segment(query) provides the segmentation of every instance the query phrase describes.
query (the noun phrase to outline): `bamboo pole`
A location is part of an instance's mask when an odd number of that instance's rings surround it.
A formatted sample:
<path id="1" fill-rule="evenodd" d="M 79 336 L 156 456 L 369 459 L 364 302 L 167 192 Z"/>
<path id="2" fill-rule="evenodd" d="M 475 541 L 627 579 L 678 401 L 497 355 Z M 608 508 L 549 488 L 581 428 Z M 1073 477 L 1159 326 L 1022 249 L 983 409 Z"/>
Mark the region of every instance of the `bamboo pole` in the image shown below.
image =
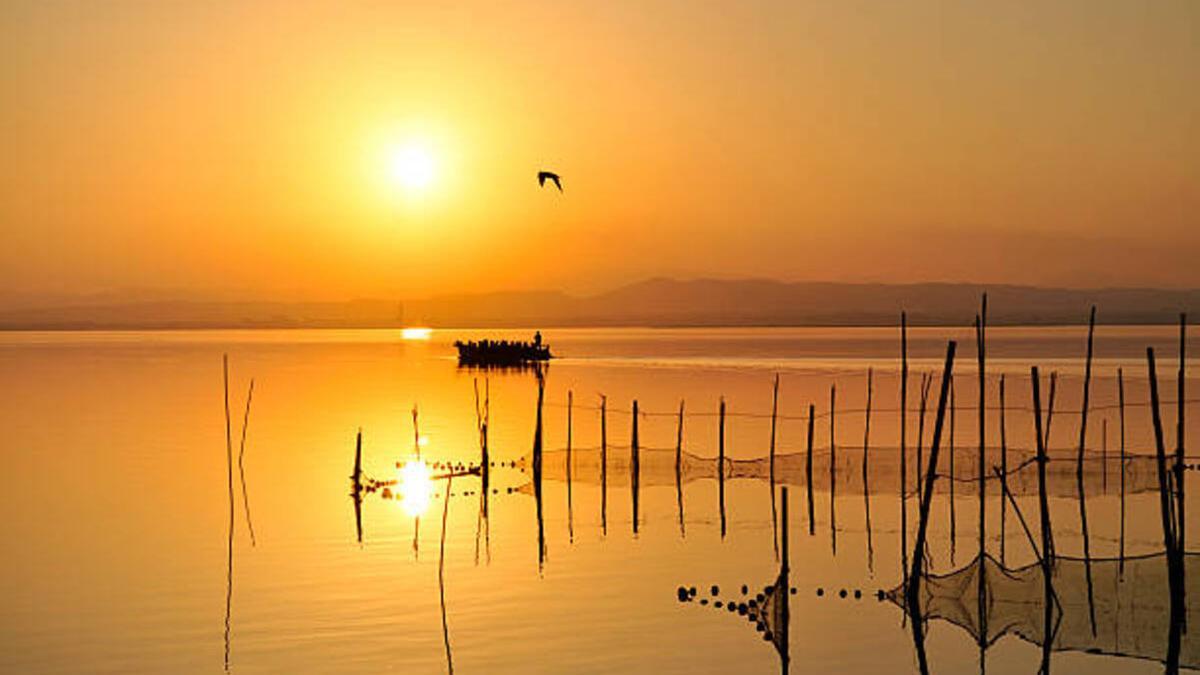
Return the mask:
<path id="1" fill-rule="evenodd" d="M 769 447 L 769 482 L 772 517 L 774 551 L 777 561 L 779 557 L 778 538 L 778 519 L 775 490 L 776 479 L 775 468 L 777 420 L 779 385 L 779 376 L 777 372 L 774 378 Z"/>
<path id="2" fill-rule="evenodd" d="M 606 535 L 607 531 L 607 444 L 606 421 L 606 405 L 607 401 L 606 396 L 601 395 L 600 416 L 601 451 L 600 458 L 601 490 L 601 514 L 602 536 Z"/>
<path id="3" fill-rule="evenodd" d="M 1001 373 L 999 383 L 999 423 L 1001 458 L 1001 472 L 1006 478 L 1008 473 L 1007 460 L 1006 419 L 1005 388 L 1005 376 Z M 1000 557 L 1002 567 L 1006 562 L 1006 502 L 1001 499 L 1000 506 Z"/>
<path id="4" fill-rule="evenodd" d="M 978 487 L 979 523 L 978 527 L 979 555 L 981 561 L 986 551 L 986 375 L 986 340 L 987 296 L 985 292 L 982 296 L 980 315 L 976 318 L 978 372 L 978 428 L 979 434 Z"/>
<path id="5" fill-rule="evenodd" d="M 453 675 L 454 671 L 448 627 L 448 623 L 445 599 L 445 579 L 444 575 L 445 543 L 449 505 L 454 472 L 450 471 L 447 476 L 446 491 L 443 503 L 443 509 L 439 549 L 438 578 L 440 604 L 445 653 L 447 661 L 447 668 L 449 675 Z"/>
<path id="6" fill-rule="evenodd" d="M 902 563 L 902 575 L 907 575 L 907 434 L 907 420 L 908 416 L 907 401 L 908 368 L 907 353 L 907 323 L 906 312 L 901 312 L 901 369 L 900 392 L 900 488 L 899 492 L 901 517 L 900 540 Z"/>
<path id="7" fill-rule="evenodd" d="M 868 458 L 869 458 L 870 429 L 873 385 L 873 368 L 869 367 L 867 375 L 867 389 L 864 428 L 862 471 L 865 518 L 866 536 L 868 563 L 868 570 L 873 573 L 873 550 L 870 503 L 869 472 Z"/>
<path id="8" fill-rule="evenodd" d="M 1046 413 L 1045 424 L 1045 434 L 1044 443 L 1048 451 L 1050 444 L 1050 437 L 1051 425 L 1055 408 L 1057 384 L 1057 371 L 1052 371 L 1050 374 L 1049 395 Z"/>
<path id="9" fill-rule="evenodd" d="M 1186 331 L 1187 319 L 1186 313 L 1181 313 L 1179 328 L 1179 360 L 1177 386 L 1177 419 L 1176 430 L 1177 440 L 1175 460 L 1175 474 L 1178 550 L 1181 554 L 1186 551 L 1185 540 L 1186 529 L 1185 524 L 1185 458 L 1184 454 L 1185 434 Z"/>
<path id="10" fill-rule="evenodd" d="M 1084 492 L 1083 465 L 1086 445 L 1086 435 L 1090 396 L 1090 387 L 1096 307 L 1092 306 L 1089 317 L 1089 321 L 1084 383 L 1083 388 L 1076 474 L 1079 496 L 1079 503 L 1088 596 L 1090 627 L 1094 638 L 1096 634 L 1095 612 L 1090 561 L 1090 539 L 1088 525 L 1086 499 Z"/>
<path id="11" fill-rule="evenodd" d="M 954 380 L 952 376 L 949 383 L 949 422 L 948 447 L 949 463 L 948 490 L 950 545 L 950 559 L 952 566 L 955 562 L 956 550 L 956 512 L 955 485 L 957 481 L 955 468 L 956 409 Z"/>
<path id="12" fill-rule="evenodd" d="M 815 406 L 810 403 L 808 411 L 807 445 L 806 460 L 806 478 L 809 531 L 810 536 L 815 535 L 814 499 L 813 488 L 813 450 L 814 436 Z"/>
<path id="13" fill-rule="evenodd" d="M 535 494 L 538 535 L 538 551 L 539 573 L 543 570 L 546 552 L 544 530 L 543 503 L 543 416 L 544 394 L 544 378 L 540 370 L 537 370 L 537 397 L 536 422 L 533 451 L 533 478 Z"/>
<path id="14" fill-rule="evenodd" d="M 411 412 L 413 425 L 415 458 L 418 463 L 421 459 L 420 439 L 418 417 L 418 407 L 414 404 Z M 414 529 L 412 547 L 415 560 L 419 555 L 419 545 L 420 539 L 419 535 L 420 527 L 420 515 L 414 516 Z"/>
<path id="15" fill-rule="evenodd" d="M 250 379 L 241 432 L 238 459 L 239 478 L 242 490 L 243 502 L 247 525 L 253 548 L 257 545 L 248 500 L 248 488 L 246 483 L 244 465 L 244 456 L 246 444 L 248 424 L 254 389 L 254 378 Z"/>
<path id="16" fill-rule="evenodd" d="M 1043 557 L 1048 565 L 1053 564 L 1055 554 L 1047 494 L 1046 475 L 1046 465 L 1048 461 L 1046 450 L 1045 438 L 1042 427 L 1042 414 L 1040 390 L 1040 381 L 1038 368 L 1034 366 L 1031 370 L 1031 381 L 1033 398 L 1037 452 L 1040 521 Z M 1049 570 L 1043 571 L 1046 578 L 1045 584 L 1050 585 Z"/>
<path id="17" fill-rule="evenodd" d="M 1126 502 L 1125 476 L 1126 472 L 1126 435 L 1125 412 L 1125 392 L 1123 376 L 1123 370 L 1118 367 L 1119 422 L 1120 426 L 1120 510 L 1119 561 L 1119 575 L 1123 578 L 1125 558 Z"/>
<path id="18" fill-rule="evenodd" d="M 639 504 L 640 454 L 638 429 L 639 425 L 639 414 L 638 401 L 634 398 L 632 406 L 631 460 L 632 522 L 632 529 L 634 534 L 638 534 L 639 524 Z"/>
<path id="19" fill-rule="evenodd" d="M 926 409 L 927 405 L 928 393 L 932 378 L 930 374 L 926 373 L 922 375 L 921 393 L 918 422 L 918 439 L 916 455 L 917 463 L 916 489 L 919 506 L 922 496 L 921 492 L 922 488 L 921 482 L 923 477 L 923 435 Z"/>
<path id="20" fill-rule="evenodd" d="M 725 489 L 724 479 L 725 475 L 725 424 L 726 406 L 724 397 L 721 397 L 719 403 L 719 448 L 717 472 L 718 476 L 720 527 L 721 538 L 724 539 L 726 534 Z"/>
<path id="21" fill-rule="evenodd" d="M 1053 617 L 1053 606 L 1051 601 L 1054 596 L 1051 569 L 1055 557 L 1051 527 L 1046 485 L 1046 446 L 1042 428 L 1040 385 L 1038 368 L 1034 365 L 1031 369 L 1031 380 L 1035 422 L 1035 434 L 1037 446 L 1037 453 L 1040 525 L 1042 541 L 1042 571 L 1044 591 L 1043 608 L 1044 606 L 1043 620 L 1044 630 L 1048 636 Z M 1051 640 L 1043 637 L 1041 673 L 1049 674 L 1049 659 L 1051 648 Z"/>
<path id="22" fill-rule="evenodd" d="M 1156 444 L 1156 463 L 1159 481 L 1160 508 L 1165 548 L 1168 562 L 1168 578 L 1170 590 L 1170 607 L 1171 625 L 1174 626 L 1182 620 L 1182 601 L 1185 590 L 1182 586 L 1182 559 L 1178 554 L 1179 536 L 1174 527 L 1177 522 L 1177 515 L 1172 514 L 1171 488 L 1168 476 L 1167 463 L 1163 426 L 1160 413 L 1154 351 L 1152 347 L 1147 347 L 1148 374 L 1151 398 L 1152 417 Z M 1167 672 L 1177 672 L 1177 668 L 1171 668 L 1171 664 L 1177 664 L 1180 646 L 1177 633 L 1173 630 L 1168 641 Z"/>
<path id="23" fill-rule="evenodd" d="M 352 497 L 354 502 L 355 510 L 356 531 L 358 543 L 362 544 L 362 523 L 361 514 L 362 492 L 362 475 L 361 464 L 362 442 L 362 431 L 359 427 L 356 437 L 355 454 L 355 458 L 352 477 Z"/>
<path id="24" fill-rule="evenodd" d="M 572 473 L 572 458 L 573 394 L 573 390 L 568 390 L 567 395 L 567 418 L 566 441 L 566 475 L 568 523 L 569 542 L 573 544 L 573 535 L 574 531 L 573 524 Z"/>
<path id="25" fill-rule="evenodd" d="M 912 566 L 910 570 L 907 603 L 914 613 L 919 606 L 919 588 L 924 566 L 924 556 L 931 503 L 937 474 L 937 463 L 950 383 L 953 372 L 953 365 L 956 348 L 956 341 L 948 341 L 945 363 L 943 370 L 937 415 L 930 450 L 929 467 L 924 477 L 925 488 L 920 491 L 920 512 L 917 534 L 912 557 Z M 914 614 L 914 630 L 920 623 L 919 614 Z"/>
<path id="26" fill-rule="evenodd" d="M 829 432 L 830 436 L 830 516 L 831 549 L 834 556 L 836 556 L 837 545 L 836 506 L 836 448 L 835 425 L 836 399 L 836 384 L 831 385 L 830 400 Z"/>
<path id="27" fill-rule="evenodd" d="M 1107 424 L 1108 420 L 1107 417 L 1101 419 L 1102 426 L 1101 451 L 1102 477 L 1102 494 L 1107 494 L 1108 455 L 1107 450 Z"/>
<path id="28" fill-rule="evenodd" d="M 223 376 L 224 406 L 227 452 L 228 504 L 227 557 L 227 586 L 224 627 L 224 664 L 227 672 L 229 669 L 230 659 L 233 561 L 233 537 L 235 517 L 235 507 L 233 485 L 233 472 L 232 439 L 229 400 L 229 374 L 228 353 L 223 355 Z"/>
<path id="29" fill-rule="evenodd" d="M 679 408 L 678 417 L 677 438 L 675 452 L 675 481 L 677 496 L 678 516 L 681 538 L 685 536 L 685 526 L 683 496 L 682 485 L 682 450 L 684 415 L 684 409 L 685 401 L 681 399 Z"/>
<path id="30" fill-rule="evenodd" d="M 781 647 L 781 672 L 785 675 L 789 672 L 790 662 L 789 644 L 790 632 L 790 617 L 789 598 L 790 576 L 788 513 L 788 489 L 786 485 L 781 488 L 781 496 L 782 518 L 781 529 L 782 547 L 781 570 L 775 591 L 776 595 L 776 602 L 781 603 L 781 626 L 775 628 L 782 633 L 779 637 L 779 643 Z"/>

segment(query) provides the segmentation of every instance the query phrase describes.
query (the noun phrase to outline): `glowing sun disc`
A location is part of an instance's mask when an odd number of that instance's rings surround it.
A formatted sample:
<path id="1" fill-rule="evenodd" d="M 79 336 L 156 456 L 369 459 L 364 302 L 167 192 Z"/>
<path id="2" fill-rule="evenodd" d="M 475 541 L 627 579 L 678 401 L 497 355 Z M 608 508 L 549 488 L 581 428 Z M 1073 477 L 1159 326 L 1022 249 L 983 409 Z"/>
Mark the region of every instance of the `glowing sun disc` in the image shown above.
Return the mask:
<path id="1" fill-rule="evenodd" d="M 434 179 L 436 172 L 436 165 L 432 154 L 423 146 L 415 144 L 394 148 L 389 155 L 387 168 L 390 179 L 397 185 L 407 190 L 414 191 L 421 191 L 430 186 Z"/>

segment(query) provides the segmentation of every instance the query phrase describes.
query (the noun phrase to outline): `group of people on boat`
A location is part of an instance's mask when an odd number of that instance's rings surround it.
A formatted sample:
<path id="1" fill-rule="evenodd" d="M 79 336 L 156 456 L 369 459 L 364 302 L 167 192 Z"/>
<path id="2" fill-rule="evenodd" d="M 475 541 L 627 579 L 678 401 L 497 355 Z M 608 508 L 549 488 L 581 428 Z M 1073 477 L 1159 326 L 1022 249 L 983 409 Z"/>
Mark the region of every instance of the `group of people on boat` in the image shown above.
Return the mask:
<path id="1" fill-rule="evenodd" d="M 458 350 L 460 363 L 471 365 L 513 365 L 547 360 L 551 358 L 550 350 L 543 342 L 541 332 L 537 331 L 532 342 L 503 340 L 456 341 L 455 346 Z"/>

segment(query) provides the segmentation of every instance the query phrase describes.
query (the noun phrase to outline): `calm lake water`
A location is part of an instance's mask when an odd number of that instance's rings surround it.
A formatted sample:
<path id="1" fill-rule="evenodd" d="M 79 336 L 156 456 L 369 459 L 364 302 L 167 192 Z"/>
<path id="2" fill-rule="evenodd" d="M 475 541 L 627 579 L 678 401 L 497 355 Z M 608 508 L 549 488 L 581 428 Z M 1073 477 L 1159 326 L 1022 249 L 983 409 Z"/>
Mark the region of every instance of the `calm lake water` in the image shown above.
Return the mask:
<path id="1" fill-rule="evenodd" d="M 911 623 L 897 604 L 876 594 L 900 586 L 916 530 L 917 497 L 910 493 L 902 515 L 899 472 L 899 331 L 871 329 L 546 330 L 545 337 L 559 355 L 545 377 L 542 552 L 531 459 L 536 423 L 537 379 L 532 372 L 480 373 L 457 369 L 452 342 L 462 337 L 527 337 L 526 332 L 441 331 L 404 340 L 399 331 L 251 331 L 0 333 L 0 427 L 3 431 L 0 671 L 51 673 L 444 672 L 449 654 L 456 672 L 778 672 L 781 650 L 725 602 L 749 602 L 780 574 L 771 485 L 763 461 L 770 449 L 773 378 L 778 372 L 777 480 L 789 488 L 790 618 L 786 641 L 792 672 L 918 672 Z M 1163 671 L 1168 617 L 1157 482 L 1140 459 L 1128 462 L 1124 578 L 1116 572 L 1122 510 L 1117 369 L 1125 371 L 1127 453 L 1153 453 L 1144 347 L 1157 348 L 1165 433 L 1174 448 L 1177 332 L 1172 328 L 1097 328 L 1085 484 L 1094 631 L 1077 577 L 1084 552 L 1075 462 L 1087 328 L 992 328 L 988 334 L 987 466 L 1000 463 L 999 378 L 1006 378 L 1006 442 L 1014 466 L 1028 457 L 1033 440 L 1029 365 L 1041 366 L 1045 400 L 1051 371 L 1057 372 L 1050 497 L 1064 618 L 1053 639 L 1053 672 L 1131 673 Z M 955 604 L 954 585 L 978 567 L 977 370 L 971 329 L 919 329 L 909 332 L 908 486 L 914 486 L 921 376 L 941 369 L 946 339 L 957 339 L 954 482 L 940 479 L 931 506 L 929 553 L 932 574 L 947 575 L 929 597 L 926 648 L 933 673 L 1013 673 L 1035 673 L 1041 661 L 1041 577 L 1022 569 L 1037 561 L 1010 503 L 1005 506 L 1004 559 L 984 630 L 971 601 Z M 479 462 L 475 386 L 490 393 L 490 488 L 487 521 L 482 520 L 479 477 L 452 480 L 444 543 L 445 632 L 439 590 L 439 553 L 445 480 L 435 481 L 432 496 L 367 494 L 362 503 L 363 541 L 357 541 L 350 477 L 360 427 L 365 475 L 389 481 L 415 456 L 412 408 L 418 407 L 422 457 L 429 462 Z M 228 496 L 221 354 L 229 353 L 235 454 L 250 378 L 255 383 L 243 458 L 256 544 L 252 546 L 238 483 L 231 576 L 227 559 Z M 987 481 L 986 554 L 1000 562 L 1001 498 L 998 480 Z M 1038 502 L 1028 464 L 1010 487 L 1034 537 L 1038 539 Z M 814 405 L 813 531 L 810 535 L 805 462 L 809 403 Z M 630 464 L 633 400 L 637 399 L 640 461 L 636 530 Z M 868 367 L 873 371 L 867 490 L 861 478 Z M 727 404 L 725 480 L 716 480 L 720 398 Z M 599 481 L 600 397 L 606 397 L 607 491 Z M 677 485 L 674 460 L 680 400 L 684 400 L 683 467 Z M 1184 635 L 1182 664 L 1200 667 L 1200 638 Z M 1200 410 L 1189 404 L 1188 447 L 1200 447 Z M 929 445 L 939 388 L 930 388 L 923 446 Z M 572 482 L 566 481 L 568 394 L 571 398 Z M 831 495 L 829 399 L 836 390 Z M 1185 522 L 1188 542 L 1200 536 L 1194 516 Z M 939 473 L 949 472 L 944 441 Z"/>

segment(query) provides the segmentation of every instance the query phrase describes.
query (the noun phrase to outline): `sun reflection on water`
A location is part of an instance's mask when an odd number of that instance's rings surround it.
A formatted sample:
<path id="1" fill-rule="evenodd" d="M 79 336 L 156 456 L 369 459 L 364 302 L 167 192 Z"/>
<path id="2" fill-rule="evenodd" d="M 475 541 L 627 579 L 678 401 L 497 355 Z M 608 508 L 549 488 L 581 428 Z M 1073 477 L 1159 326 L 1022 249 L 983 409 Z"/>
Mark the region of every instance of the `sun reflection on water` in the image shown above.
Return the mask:
<path id="1" fill-rule="evenodd" d="M 410 460 L 401 468 L 398 486 L 401 506 L 408 515 L 414 517 L 422 515 L 428 509 L 433 493 L 433 482 L 429 466 L 420 460 Z"/>
<path id="2" fill-rule="evenodd" d="M 427 327 L 408 327 L 401 330 L 401 336 L 402 340 L 419 341 L 429 340 L 432 333 L 432 329 Z"/>

